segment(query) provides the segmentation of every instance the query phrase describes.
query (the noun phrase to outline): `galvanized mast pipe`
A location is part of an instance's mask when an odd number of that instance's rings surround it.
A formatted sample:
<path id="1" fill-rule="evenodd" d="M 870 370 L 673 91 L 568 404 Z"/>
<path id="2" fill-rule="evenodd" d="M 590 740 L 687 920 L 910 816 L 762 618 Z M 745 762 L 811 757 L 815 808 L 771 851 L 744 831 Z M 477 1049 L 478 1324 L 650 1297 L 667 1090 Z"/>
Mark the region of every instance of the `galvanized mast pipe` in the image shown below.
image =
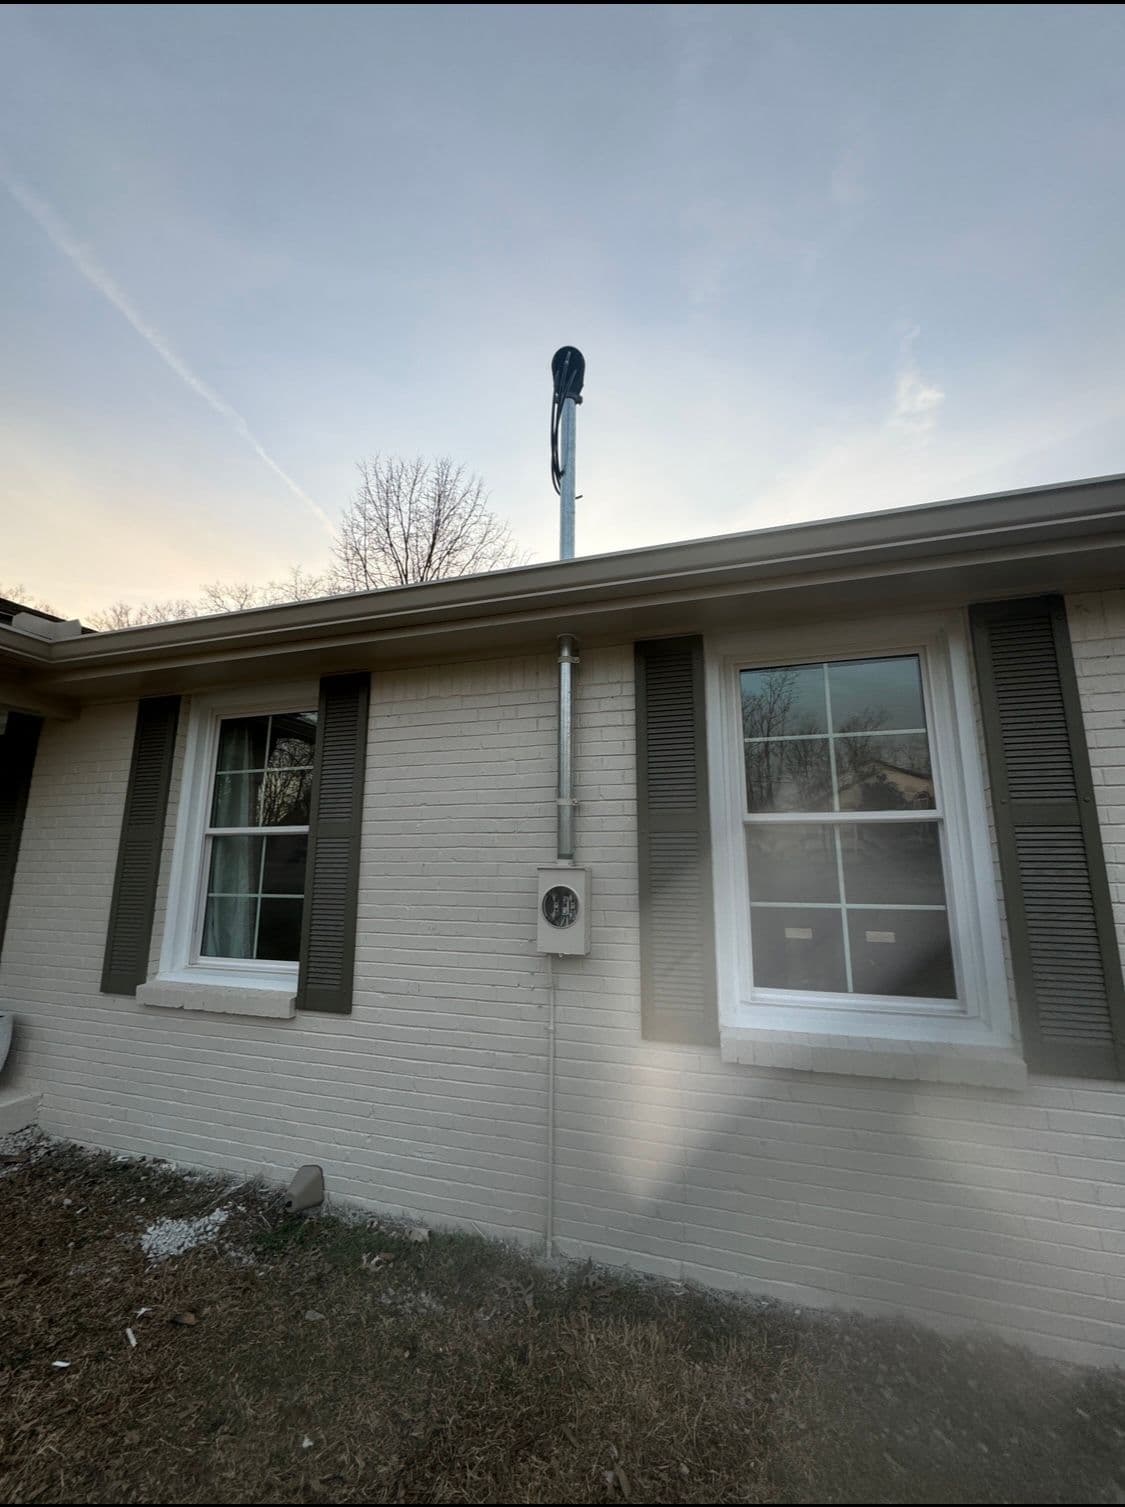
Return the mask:
<path id="1" fill-rule="evenodd" d="M 575 467 L 576 411 L 586 367 L 580 351 L 565 346 L 553 357 L 554 399 L 552 414 L 552 473 L 560 498 L 560 560 L 573 560 L 575 553 Z M 558 707 L 557 858 L 560 863 L 573 864 L 575 853 L 575 810 L 573 758 L 574 670 L 579 661 L 576 638 L 568 633 L 558 638 Z M 545 1246 L 548 1257 L 554 1254 L 554 1233 L 558 982 L 549 953 L 546 959 L 548 987 L 547 1117 Z"/>
<path id="2" fill-rule="evenodd" d="M 560 493 L 560 560 L 573 559 L 575 554 L 575 461 L 576 437 L 576 400 L 568 396 L 562 403 L 560 419 L 560 460 L 561 464 Z"/>

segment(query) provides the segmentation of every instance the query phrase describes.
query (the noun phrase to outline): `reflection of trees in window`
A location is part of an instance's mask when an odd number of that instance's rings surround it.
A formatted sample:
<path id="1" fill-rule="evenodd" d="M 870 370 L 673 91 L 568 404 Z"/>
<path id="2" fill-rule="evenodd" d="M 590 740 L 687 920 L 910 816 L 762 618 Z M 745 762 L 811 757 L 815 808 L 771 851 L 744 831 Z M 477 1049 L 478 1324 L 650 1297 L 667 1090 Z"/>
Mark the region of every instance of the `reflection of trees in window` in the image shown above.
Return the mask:
<path id="1" fill-rule="evenodd" d="M 767 672 L 759 690 L 753 693 L 742 692 L 742 706 L 744 733 L 747 738 L 764 738 L 790 735 L 801 730 L 809 732 L 816 731 L 811 723 L 804 729 L 789 727 L 788 722 L 792 709 L 797 681 L 796 671 L 790 669 L 775 669 Z"/>
<path id="2" fill-rule="evenodd" d="M 259 801 L 259 822 L 265 826 L 302 825 L 308 823 L 316 728 L 315 718 L 308 714 L 274 714 L 271 720 L 267 768 L 262 780 Z"/>
<path id="3" fill-rule="evenodd" d="M 814 738 L 765 746 L 776 752 L 776 776 L 778 785 L 789 784 L 792 794 L 786 804 L 795 809 L 821 810 L 831 799 L 831 771 L 828 762 L 828 744 L 826 739 Z"/>
<path id="4" fill-rule="evenodd" d="M 268 761 L 270 768 L 310 766 L 313 762 L 316 728 L 315 719 L 308 714 L 279 714 L 271 718 L 271 744 Z"/>
<path id="5" fill-rule="evenodd" d="M 752 679 L 744 680 L 741 699 L 744 736 L 748 803 L 750 811 L 886 810 L 933 809 L 935 802 L 926 733 L 885 732 L 893 719 L 888 706 L 870 703 L 827 728 L 806 699 L 809 693 L 801 678 L 809 667 L 792 666 L 756 672 Z M 833 759 L 838 800 L 833 798 Z"/>
<path id="6" fill-rule="evenodd" d="M 826 788 L 831 788 L 827 760 L 827 742 L 811 715 L 793 721 L 793 707 L 797 686 L 797 675 L 794 669 L 777 668 L 757 678 L 758 690 L 741 692 L 744 735 L 748 739 L 746 753 L 749 808 L 769 810 L 777 806 L 784 788 L 790 797 L 783 804 L 798 808 L 808 806 L 815 810 L 823 807 Z M 755 741 L 768 739 L 793 741 Z"/>
<path id="7" fill-rule="evenodd" d="M 305 825 L 309 819 L 310 770 L 290 769 L 275 769 L 267 772 L 263 777 L 260 795 L 259 823 L 263 826 Z"/>

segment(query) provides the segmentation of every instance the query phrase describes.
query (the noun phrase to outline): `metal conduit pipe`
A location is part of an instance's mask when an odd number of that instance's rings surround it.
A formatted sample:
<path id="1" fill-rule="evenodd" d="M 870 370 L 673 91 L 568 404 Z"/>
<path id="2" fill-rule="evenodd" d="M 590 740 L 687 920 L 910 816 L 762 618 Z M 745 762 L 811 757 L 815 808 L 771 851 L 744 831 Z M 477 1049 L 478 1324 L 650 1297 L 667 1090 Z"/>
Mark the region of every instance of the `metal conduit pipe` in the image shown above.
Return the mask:
<path id="1" fill-rule="evenodd" d="M 548 1258 L 555 1256 L 554 1231 L 555 1200 L 556 1124 L 557 1034 L 557 979 L 553 957 L 549 953 L 544 956 L 548 994 L 547 1039 L 546 1173 L 545 1184 L 545 1253 Z"/>
<path id="2" fill-rule="evenodd" d="M 557 859 L 562 863 L 572 863 L 575 855 L 575 817 L 577 802 L 574 796 L 573 736 L 574 730 L 574 670 L 580 662 L 575 637 L 563 634 L 559 637 L 558 674 Z M 548 994 L 548 1017 L 546 1191 L 545 1246 L 548 1257 L 554 1254 L 554 1222 L 556 1141 L 555 1106 L 557 1067 L 557 977 L 552 957 L 548 952 L 546 959 Z"/>
<path id="3" fill-rule="evenodd" d="M 574 796 L 573 768 L 574 669 L 580 662 L 575 637 L 567 634 L 559 636 L 558 710 L 557 857 L 560 862 L 572 862 L 575 854 L 575 814 L 577 802 Z"/>

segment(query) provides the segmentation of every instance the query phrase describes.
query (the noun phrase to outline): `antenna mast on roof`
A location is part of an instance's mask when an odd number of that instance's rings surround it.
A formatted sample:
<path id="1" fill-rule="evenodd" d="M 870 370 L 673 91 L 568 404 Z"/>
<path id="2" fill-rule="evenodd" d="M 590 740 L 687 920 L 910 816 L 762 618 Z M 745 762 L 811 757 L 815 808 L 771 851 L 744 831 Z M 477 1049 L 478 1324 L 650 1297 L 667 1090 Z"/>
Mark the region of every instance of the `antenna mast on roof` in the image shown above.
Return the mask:
<path id="1" fill-rule="evenodd" d="M 567 346 L 559 349 L 552 359 L 553 394 L 551 417 L 551 471 L 554 488 L 560 499 L 560 560 L 574 559 L 575 550 L 575 469 L 576 407 L 581 402 L 586 360 L 577 348 Z"/>

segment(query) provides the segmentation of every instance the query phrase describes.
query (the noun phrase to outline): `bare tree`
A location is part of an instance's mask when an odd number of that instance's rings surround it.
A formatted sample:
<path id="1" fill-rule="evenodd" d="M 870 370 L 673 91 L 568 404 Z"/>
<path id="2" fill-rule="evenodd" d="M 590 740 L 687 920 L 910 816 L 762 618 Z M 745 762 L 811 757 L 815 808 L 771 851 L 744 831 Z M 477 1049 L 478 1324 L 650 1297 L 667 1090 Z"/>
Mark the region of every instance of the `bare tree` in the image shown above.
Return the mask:
<path id="1" fill-rule="evenodd" d="M 443 579 L 494 570 L 522 562 L 523 557 L 515 545 L 508 526 L 491 511 L 483 482 L 447 458 L 410 460 L 377 455 L 359 463 L 360 487 L 343 514 L 334 548 L 333 580 L 337 591 L 360 591 Z"/>
<path id="2" fill-rule="evenodd" d="M 22 607 L 53 615 L 54 611 L 53 607 L 34 593 L 29 593 L 22 583 L 7 585 L 0 583 L 0 597 L 18 604 Z"/>
<path id="3" fill-rule="evenodd" d="M 102 631 L 106 631 L 163 622 L 181 620 L 199 615 L 198 605 L 189 599 L 169 599 L 142 602 L 135 604 L 120 600 L 89 615 L 89 626 Z"/>
<path id="4" fill-rule="evenodd" d="M 102 631 L 288 603 L 319 597 L 471 574 L 516 564 L 527 558 L 516 548 L 508 526 L 491 511 L 483 482 L 446 458 L 430 460 L 378 456 L 359 463 L 360 487 L 342 515 L 333 548 L 334 561 L 324 574 L 295 565 L 285 577 L 259 585 L 244 581 L 215 581 L 201 585 L 199 597 L 132 603 L 119 601 L 90 615 L 89 625 Z"/>
<path id="5" fill-rule="evenodd" d="M 298 565 L 291 568 L 286 576 L 259 586 L 244 582 L 213 582 L 203 586 L 197 613 L 222 613 L 300 601 L 333 594 L 332 580 L 327 576 L 308 571 Z"/>
<path id="6" fill-rule="evenodd" d="M 203 585 L 197 608 L 198 614 L 234 612 L 261 605 L 260 598 L 261 588 L 246 582 L 227 582 L 216 581 Z"/>
<path id="7" fill-rule="evenodd" d="M 213 582 L 203 585 L 198 599 L 178 598 L 133 604 L 122 600 L 89 615 L 89 625 L 103 631 L 244 610 L 248 608 L 282 604 L 332 594 L 331 579 L 294 566 L 286 577 L 258 586 L 243 582 Z"/>

